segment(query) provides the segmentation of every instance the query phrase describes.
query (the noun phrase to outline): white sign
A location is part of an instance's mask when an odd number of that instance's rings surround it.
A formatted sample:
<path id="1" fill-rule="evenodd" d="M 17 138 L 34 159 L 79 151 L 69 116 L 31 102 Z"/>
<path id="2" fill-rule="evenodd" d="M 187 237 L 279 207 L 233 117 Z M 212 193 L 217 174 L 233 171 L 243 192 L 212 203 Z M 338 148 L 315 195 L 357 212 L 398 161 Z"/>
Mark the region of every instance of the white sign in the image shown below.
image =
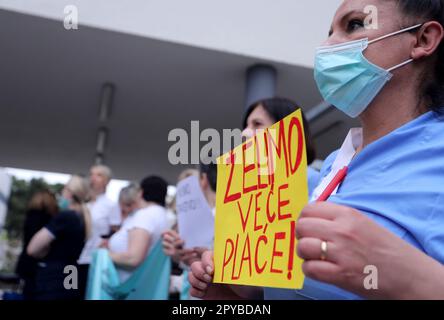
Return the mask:
<path id="1" fill-rule="evenodd" d="M 10 195 L 11 183 L 12 183 L 11 178 L 6 172 L 5 170 L 0 168 L 0 231 L 3 227 L 5 222 L 7 211 L 7 203 Z"/>
<path id="2" fill-rule="evenodd" d="M 198 177 L 194 176 L 191 176 L 186 179 L 181 181 L 177 186 L 176 201 L 176 206 L 178 217 L 178 223 L 179 235 L 185 242 L 185 248 L 190 248 L 201 247 L 210 248 L 213 246 L 214 234 L 214 217 L 211 209 L 199 185 Z"/>

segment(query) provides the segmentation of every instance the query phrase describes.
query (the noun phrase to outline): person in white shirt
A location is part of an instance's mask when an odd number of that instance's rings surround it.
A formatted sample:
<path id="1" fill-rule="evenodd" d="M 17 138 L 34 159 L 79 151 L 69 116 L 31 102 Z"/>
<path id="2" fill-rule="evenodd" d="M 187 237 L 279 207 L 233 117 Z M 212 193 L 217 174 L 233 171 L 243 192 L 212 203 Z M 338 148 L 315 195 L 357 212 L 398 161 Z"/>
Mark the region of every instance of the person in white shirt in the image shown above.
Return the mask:
<path id="1" fill-rule="evenodd" d="M 165 232 L 162 236 L 164 253 L 172 258 L 177 263 L 183 263 L 189 266 L 193 262 L 200 259 L 201 254 L 205 251 L 205 248 L 183 249 L 184 241 L 179 235 L 176 230 L 171 229 Z M 215 215 L 216 199 L 217 166 L 215 162 L 208 164 L 199 164 L 199 170 L 195 172 L 199 177 L 199 183 L 205 198 L 212 210 L 213 216 Z"/>
<path id="2" fill-rule="evenodd" d="M 165 200 L 167 189 L 167 183 L 161 178 L 152 176 L 143 180 L 140 187 L 134 184 L 121 190 L 120 201 L 121 207 L 126 197 L 127 199 L 127 206 L 133 210 L 124 221 L 121 228 L 115 233 L 111 237 L 108 244 L 109 253 L 112 261 L 116 264 L 121 282 L 123 282 L 128 279 L 136 268 L 141 265 L 152 249 L 161 237 L 162 232 L 168 229 L 167 213 L 165 207 Z"/>
<path id="3" fill-rule="evenodd" d="M 122 223 L 122 227 L 125 222 L 125 220 L 129 217 L 135 212 L 145 206 L 142 196 L 142 192 L 139 184 L 133 182 L 128 185 L 120 190 L 119 197 L 118 202 L 119 200 L 119 206 L 121 211 Z"/>
<path id="4" fill-rule="evenodd" d="M 176 229 L 171 229 L 163 233 L 162 238 L 163 252 L 175 262 L 184 270 L 187 271 L 192 263 L 201 259 L 201 255 L 210 248 L 200 248 L 184 249 L 183 247 L 185 243 L 178 233 Z M 217 167 L 216 163 L 205 164 L 201 163 L 197 170 L 192 169 L 184 171 L 179 177 L 178 182 L 192 175 L 197 175 L 202 192 L 212 211 L 213 216 L 215 215 L 216 199 Z M 172 291 L 177 290 L 181 291 L 188 281 L 186 271 L 180 277 L 174 276 L 172 278 L 172 285 L 175 287 L 170 290 Z"/>
<path id="5" fill-rule="evenodd" d="M 89 265 L 91 262 L 92 254 L 100 245 L 103 239 L 108 237 L 119 228 L 121 221 L 121 213 L 118 205 L 111 200 L 106 195 L 106 189 L 112 177 L 112 172 L 110 168 L 104 165 L 95 165 L 91 167 L 89 176 L 91 193 L 88 207 L 91 213 L 91 218 L 92 222 L 91 229 L 91 234 L 84 247 L 78 261 L 79 267 L 79 290 L 84 294 L 86 287 Z"/>

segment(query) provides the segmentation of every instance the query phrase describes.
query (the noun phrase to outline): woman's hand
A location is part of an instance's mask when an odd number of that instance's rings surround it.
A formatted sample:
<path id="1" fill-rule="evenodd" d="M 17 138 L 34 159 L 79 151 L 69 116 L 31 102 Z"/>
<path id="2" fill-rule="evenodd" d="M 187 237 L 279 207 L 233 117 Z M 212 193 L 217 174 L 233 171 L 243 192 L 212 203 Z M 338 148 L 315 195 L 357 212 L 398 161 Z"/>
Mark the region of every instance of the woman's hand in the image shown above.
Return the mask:
<path id="1" fill-rule="evenodd" d="M 444 272 L 444 267 L 384 228 L 380 226 L 357 210 L 351 208 L 325 202 L 310 204 L 304 208 L 298 221 L 296 229 L 296 235 L 299 240 L 297 248 L 298 255 L 305 260 L 302 267 L 305 275 L 313 279 L 335 285 L 367 298 L 390 299 L 416 299 L 427 298 L 419 292 L 423 292 L 429 299 L 433 294 L 442 296 L 444 292 L 444 286 L 439 294 L 439 289 L 428 286 L 421 291 L 419 287 L 427 283 L 435 285 Z M 366 288 L 365 279 L 370 275 L 364 272 L 365 267 L 370 267 L 378 271 L 373 275 L 376 279 L 377 290 Z M 322 260 L 322 241 L 327 242 L 327 251 Z M 428 279 L 423 279 L 426 274 L 435 276 Z"/>
<path id="2" fill-rule="evenodd" d="M 208 289 L 211 284 L 213 280 L 214 267 L 213 260 L 213 251 L 207 251 L 202 254 L 202 259 L 191 264 L 191 272 L 189 272 L 189 280 L 191 287 L 190 291 L 190 295 L 199 298 L 203 298 L 206 296 Z"/>
<path id="3" fill-rule="evenodd" d="M 181 262 L 182 262 L 189 267 L 191 267 L 192 263 L 197 262 L 195 261 L 200 261 L 204 252 L 208 250 L 208 248 L 204 248 L 196 247 L 195 248 L 187 250 L 186 249 L 182 250 L 183 255 L 182 253 Z"/>
<path id="4" fill-rule="evenodd" d="M 188 275 L 189 281 L 191 285 L 190 294 L 191 296 L 203 299 L 210 300 L 235 299 L 241 299 L 241 297 L 232 290 L 229 285 L 216 284 L 212 283 L 213 279 L 214 270 L 213 255 L 213 251 L 205 251 L 202 256 L 201 260 L 192 263 L 190 271 Z"/>
<path id="5" fill-rule="evenodd" d="M 168 230 L 162 234 L 162 240 L 163 250 L 165 254 L 166 255 L 172 258 L 172 260 L 178 263 L 180 262 L 184 254 L 188 253 L 187 252 L 183 250 L 184 241 L 182 240 L 177 232 L 173 230 Z"/>

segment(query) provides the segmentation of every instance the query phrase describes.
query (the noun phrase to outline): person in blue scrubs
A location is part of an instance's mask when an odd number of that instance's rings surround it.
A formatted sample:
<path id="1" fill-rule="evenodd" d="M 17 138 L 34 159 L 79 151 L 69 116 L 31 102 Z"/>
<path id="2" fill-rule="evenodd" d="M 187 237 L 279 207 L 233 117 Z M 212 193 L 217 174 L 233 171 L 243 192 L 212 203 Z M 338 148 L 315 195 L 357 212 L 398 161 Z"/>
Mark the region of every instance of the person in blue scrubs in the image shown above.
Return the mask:
<path id="1" fill-rule="evenodd" d="M 358 117 L 363 128 L 351 130 L 342 147 L 327 158 L 321 171 L 321 182 L 313 192 L 312 201 L 302 212 L 297 225 L 298 255 L 305 260 L 303 270 L 307 277 L 303 289 L 294 292 L 294 299 L 352 299 L 367 298 L 416 299 L 442 297 L 444 290 L 443 276 L 444 250 L 444 130 L 444 46 L 442 42 L 444 35 L 444 6 L 440 0 L 419 1 L 415 0 L 345 0 L 336 12 L 327 41 L 317 50 L 315 62 L 315 80 L 324 99 L 351 117 Z M 192 274 L 197 280 L 204 281 L 211 273 L 203 271 L 212 266 L 210 254 L 204 254 L 201 265 L 196 264 Z M 370 28 L 365 24 L 370 20 L 364 10 L 369 4 L 378 7 L 378 28 Z M 328 186 L 342 169 L 347 169 L 345 178 L 332 191 Z M 193 287 L 195 295 L 204 295 L 209 286 Z M 330 195 L 325 203 L 316 202 L 318 196 L 327 190 Z M 373 271 L 377 269 L 376 285 L 366 282 Z"/>
<path id="2" fill-rule="evenodd" d="M 443 30 L 444 9 L 441 1 L 427 1 L 430 5 L 417 1 L 372 1 L 379 9 L 379 29 L 365 28 L 364 7 L 370 3 L 365 0 L 345 0 L 337 11 L 326 45 L 317 51 L 315 66 L 315 78 L 321 93 L 327 101 L 350 116 L 359 117 L 363 129 L 352 129 L 342 147 L 327 158 L 321 171 L 322 181 L 314 192 L 313 200 L 322 192 L 341 168 L 348 166 L 347 176 L 325 203 L 310 204 L 302 213 L 297 227 L 298 253 L 305 261 L 303 269 L 306 275 L 323 282 L 308 280 L 300 294 L 322 299 L 389 298 L 431 298 L 442 297 L 444 289 L 438 265 L 444 263 L 444 164 L 444 100 L 441 93 L 444 82 L 442 76 L 444 59 Z M 385 286 L 377 290 L 365 286 L 366 268 L 374 266 L 379 272 L 379 282 Z M 425 268 L 410 258 L 421 252 L 433 259 L 428 259 Z M 406 294 L 406 287 L 420 286 L 429 282 L 427 295 L 420 295 L 413 289 Z M 441 281 L 441 287 L 431 285 Z M 424 274 L 431 276 L 427 281 Z"/>

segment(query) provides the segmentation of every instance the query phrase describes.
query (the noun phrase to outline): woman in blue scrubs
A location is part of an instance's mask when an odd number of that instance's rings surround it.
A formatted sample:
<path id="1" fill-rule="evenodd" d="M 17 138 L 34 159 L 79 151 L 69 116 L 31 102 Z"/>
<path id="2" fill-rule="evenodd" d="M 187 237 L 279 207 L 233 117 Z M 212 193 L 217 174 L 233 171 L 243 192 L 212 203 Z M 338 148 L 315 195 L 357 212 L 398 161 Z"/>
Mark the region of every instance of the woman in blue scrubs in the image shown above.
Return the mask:
<path id="1" fill-rule="evenodd" d="M 345 0 L 336 13 L 327 41 L 317 50 L 315 62 L 315 80 L 324 99 L 351 117 L 359 117 L 362 128 L 352 129 L 340 149 L 328 157 L 321 172 L 322 180 L 311 196 L 313 202 L 304 209 L 297 224 L 298 254 L 305 260 L 303 270 L 307 277 L 303 289 L 295 292 L 295 298 L 324 299 L 397 298 L 440 298 L 444 291 L 443 277 L 444 249 L 444 137 L 444 46 L 442 42 L 444 35 L 444 3 L 440 0 Z M 368 15 L 363 12 L 369 4 L 378 8 L 378 27 L 368 28 Z M 210 254 L 204 254 L 201 265 L 196 264 L 193 273 L 196 279 L 203 281 L 202 271 L 212 264 Z M 195 286 L 196 294 L 201 295 L 206 290 Z M 372 285 L 366 283 L 370 275 L 375 277 Z M 327 203 L 316 203 L 318 198 L 327 199 Z M 342 171 L 341 180 L 336 179 Z"/>
<path id="2" fill-rule="evenodd" d="M 328 39 L 323 47 L 317 51 L 315 66 L 315 77 L 320 91 L 326 100 L 350 116 L 359 117 L 363 129 L 352 129 L 340 150 L 328 157 L 321 172 L 323 179 L 311 198 L 316 200 L 340 169 L 347 167 L 348 173 L 344 180 L 331 194 L 327 204 L 313 203 L 303 210 L 297 227 L 298 253 L 305 261 L 303 268 L 307 277 L 324 282 L 308 280 L 302 293 L 310 292 L 313 298 L 339 299 L 344 298 L 425 298 L 442 297 L 444 290 L 442 279 L 444 255 L 444 191 L 441 186 L 444 182 L 444 110 L 443 87 L 444 51 L 443 38 L 444 10 L 443 1 L 373 1 L 379 11 L 379 29 L 365 28 L 363 8 L 370 3 L 363 0 L 345 0 L 336 13 Z M 369 275 L 364 269 L 375 266 L 378 273 L 377 282 L 385 287 L 376 290 L 364 284 Z M 328 283 L 353 291 L 356 295 L 324 283 Z M 411 257 L 426 260 L 420 267 Z M 426 296 L 418 289 L 425 284 L 428 289 Z"/>

